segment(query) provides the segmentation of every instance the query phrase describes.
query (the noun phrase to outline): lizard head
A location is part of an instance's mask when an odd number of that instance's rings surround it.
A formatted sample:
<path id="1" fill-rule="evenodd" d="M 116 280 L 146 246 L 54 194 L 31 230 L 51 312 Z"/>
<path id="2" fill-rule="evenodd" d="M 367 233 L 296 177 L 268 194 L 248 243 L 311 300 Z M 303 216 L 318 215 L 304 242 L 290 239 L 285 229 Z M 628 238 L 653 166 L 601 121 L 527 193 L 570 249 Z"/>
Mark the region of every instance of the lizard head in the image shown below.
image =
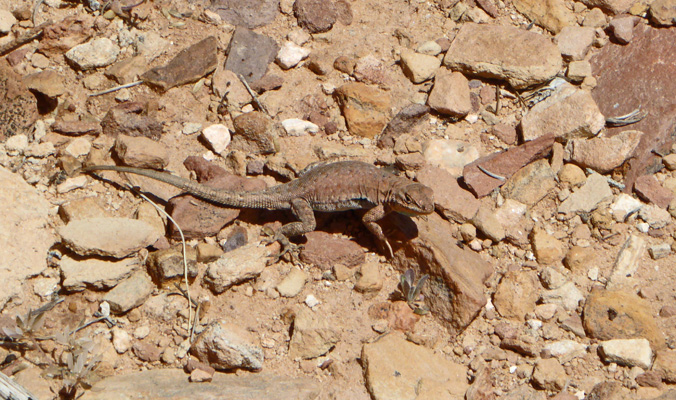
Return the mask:
<path id="1" fill-rule="evenodd" d="M 392 200 L 389 204 L 393 211 L 409 216 L 424 215 L 434 212 L 434 198 L 432 189 L 420 183 L 410 183 L 400 187 L 392 193 Z"/>

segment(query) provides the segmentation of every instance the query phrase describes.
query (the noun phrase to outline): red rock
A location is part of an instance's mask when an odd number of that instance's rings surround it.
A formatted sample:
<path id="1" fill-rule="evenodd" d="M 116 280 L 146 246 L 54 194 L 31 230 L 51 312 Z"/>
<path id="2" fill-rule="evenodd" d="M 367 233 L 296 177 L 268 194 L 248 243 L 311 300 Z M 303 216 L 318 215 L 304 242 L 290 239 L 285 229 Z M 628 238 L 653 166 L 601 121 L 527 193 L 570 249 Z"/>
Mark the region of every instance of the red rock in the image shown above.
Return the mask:
<path id="1" fill-rule="evenodd" d="M 300 254 L 300 259 L 305 263 L 313 264 L 323 270 L 331 269 L 333 265 L 340 264 L 349 267 L 354 267 L 364 263 L 365 259 L 364 253 L 362 247 L 353 241 L 335 236 L 321 231 L 314 231 L 306 234 L 307 242 L 302 250 Z"/>
<path id="2" fill-rule="evenodd" d="M 640 18 L 633 16 L 624 16 L 620 17 L 617 17 L 612 20 L 609 25 L 609 30 L 612 36 L 612 38 L 620 44 L 628 44 L 632 40 L 633 36 L 633 32 L 634 28 L 640 20 Z"/>
<path id="3" fill-rule="evenodd" d="M 674 193 L 670 190 L 662 186 L 653 175 L 645 175 L 638 178 L 635 183 L 634 188 L 638 195 L 648 202 L 651 202 L 662 208 L 667 208 L 674 197 Z"/>
<path id="4" fill-rule="evenodd" d="M 435 195 L 435 208 L 444 215 L 447 219 L 462 223 L 472 219 L 476 214 L 481 204 L 470 192 L 464 189 L 458 184 L 457 179 L 444 169 L 428 165 L 416 175 L 418 181 L 432 188 Z"/>
<path id="5" fill-rule="evenodd" d="M 133 346 L 133 351 L 136 356 L 141 360 L 147 362 L 156 362 L 160 360 L 162 350 L 154 344 L 146 341 L 136 342 Z"/>
<path id="6" fill-rule="evenodd" d="M 100 123 L 93 121 L 69 120 L 57 119 L 51 127 L 52 130 L 59 133 L 71 136 L 79 136 L 87 134 L 99 134 L 101 131 L 101 127 Z"/>
<path id="7" fill-rule="evenodd" d="M 332 0 L 295 0 L 293 7 L 294 13 L 298 21 L 298 25 L 306 29 L 311 33 L 320 33 L 330 31 L 338 17 L 338 11 L 335 4 Z"/>
<path id="8" fill-rule="evenodd" d="M 482 197 L 487 195 L 494 189 L 503 185 L 505 181 L 491 177 L 477 167 L 480 166 L 491 173 L 507 178 L 511 177 L 515 173 L 524 166 L 538 159 L 545 157 L 551 150 L 554 140 L 553 135 L 547 135 L 500 153 L 494 153 L 479 159 L 465 166 L 463 172 L 464 182 L 477 197 Z"/>
<path id="9" fill-rule="evenodd" d="M 146 105 L 139 102 L 125 102 L 110 109 L 101 122 L 104 134 L 112 135 L 125 134 L 131 136 L 142 136 L 157 140 L 159 139 L 162 133 L 162 124 L 147 114 Z"/>
<path id="10" fill-rule="evenodd" d="M 648 112 L 647 116 L 639 122 L 628 127 L 608 128 L 608 137 L 629 129 L 645 132 L 638 147 L 629 163 L 629 169 L 625 176 L 626 193 L 630 193 L 638 176 L 653 173 L 660 165 L 662 159 L 651 151 L 655 150 L 668 154 L 673 141 L 671 135 L 676 128 L 676 86 L 676 52 L 672 50 L 676 39 L 676 29 L 656 29 L 644 24 L 639 24 L 633 31 L 634 37 L 628 45 L 607 44 L 591 60 L 593 76 L 597 78 L 597 85 L 592 94 L 602 113 L 606 117 L 622 116 L 639 108 Z"/>
<path id="11" fill-rule="evenodd" d="M 492 133 L 499 139 L 505 143 L 505 144 L 512 145 L 516 144 L 518 139 L 517 132 L 515 127 L 501 123 L 497 123 L 499 124 L 494 125 L 492 129 Z"/>
<path id="12" fill-rule="evenodd" d="M 75 46 L 83 43 L 90 39 L 94 33 L 94 18 L 86 14 L 83 16 L 74 16 L 68 17 L 57 23 L 45 27 L 38 47 L 38 51 L 49 57 L 56 56 L 60 56 Z"/>

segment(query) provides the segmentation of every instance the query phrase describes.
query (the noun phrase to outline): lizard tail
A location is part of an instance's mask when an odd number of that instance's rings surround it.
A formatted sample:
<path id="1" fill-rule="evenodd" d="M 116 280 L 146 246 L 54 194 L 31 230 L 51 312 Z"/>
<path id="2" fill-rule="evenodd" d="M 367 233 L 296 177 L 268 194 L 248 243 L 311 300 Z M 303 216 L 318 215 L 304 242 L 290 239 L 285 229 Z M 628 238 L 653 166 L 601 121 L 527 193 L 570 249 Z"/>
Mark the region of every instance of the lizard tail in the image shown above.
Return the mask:
<path id="1" fill-rule="evenodd" d="M 171 174 L 154 170 L 131 167 L 103 165 L 83 167 L 80 171 L 85 172 L 103 171 L 104 170 L 136 174 L 169 184 L 197 197 L 225 206 L 237 208 L 268 208 L 265 194 L 257 192 L 241 192 L 220 190 Z"/>

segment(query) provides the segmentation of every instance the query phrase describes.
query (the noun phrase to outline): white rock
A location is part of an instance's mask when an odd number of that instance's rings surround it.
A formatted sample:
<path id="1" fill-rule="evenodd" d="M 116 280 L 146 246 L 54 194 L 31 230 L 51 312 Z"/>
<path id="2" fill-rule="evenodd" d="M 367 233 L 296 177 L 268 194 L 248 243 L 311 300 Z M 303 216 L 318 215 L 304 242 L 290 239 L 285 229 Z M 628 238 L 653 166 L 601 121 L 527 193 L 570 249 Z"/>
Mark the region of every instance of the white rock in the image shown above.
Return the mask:
<path id="1" fill-rule="evenodd" d="M 313 308 L 320 304 L 319 300 L 314 296 L 315 295 L 309 294 L 304 301 L 306 305 L 312 309 Z"/>
<path id="2" fill-rule="evenodd" d="M 183 125 L 182 133 L 185 135 L 190 135 L 194 134 L 198 132 L 202 129 L 202 124 L 198 123 L 196 123 L 188 122 Z"/>
<path id="3" fill-rule="evenodd" d="M 282 121 L 282 125 L 286 132 L 290 136 L 303 136 L 309 134 L 315 134 L 319 131 L 319 127 L 315 124 L 311 122 L 295 118 L 285 119 L 287 120 Z"/>
<path id="4" fill-rule="evenodd" d="M 143 325 L 134 330 L 133 335 L 135 338 L 141 340 L 148 336 L 150 332 L 150 327 L 147 325 Z"/>
<path id="5" fill-rule="evenodd" d="M 102 37 L 91 40 L 91 41 L 71 48 L 65 55 L 69 61 L 77 65 L 80 69 L 85 70 L 108 66 L 115 62 L 120 52 L 120 48 L 108 38 Z"/>
<path id="6" fill-rule="evenodd" d="M 643 222 L 640 222 L 636 224 L 636 226 L 637 230 L 642 233 L 646 233 L 649 231 L 650 227 L 651 226 L 647 223 Z"/>
<path id="7" fill-rule="evenodd" d="M 75 139 L 65 148 L 65 152 L 75 158 L 89 154 L 91 147 L 91 143 L 85 138 L 80 137 Z"/>
<path id="8" fill-rule="evenodd" d="M 308 278 L 307 274 L 298 268 L 294 267 L 284 279 L 278 284 L 276 288 L 281 296 L 289 298 L 294 297 L 299 294 L 302 290 Z"/>
<path id="9" fill-rule="evenodd" d="M 650 228 L 657 229 L 662 228 L 671 222 L 671 214 L 666 210 L 660 207 L 653 204 L 649 204 L 642 208 L 639 212 L 639 217 L 644 221 L 649 224 Z"/>
<path id="10" fill-rule="evenodd" d="M 0 34 L 5 35 L 11 32 L 12 26 L 17 23 L 16 19 L 10 11 L 3 9 L 0 12 Z"/>
<path id="11" fill-rule="evenodd" d="M 660 259 L 666 257 L 671 254 L 671 246 L 667 243 L 661 243 L 648 247 L 648 251 L 652 259 Z"/>
<path id="12" fill-rule="evenodd" d="M 231 134 L 229 130 L 225 125 L 219 124 L 215 124 L 206 128 L 202 131 L 202 135 L 209 144 L 214 151 L 216 153 L 220 154 L 227 148 L 231 141 Z"/>
<path id="13" fill-rule="evenodd" d="M 573 340 L 568 340 L 566 339 L 548 343 L 544 346 L 544 350 L 558 359 L 561 363 L 565 363 L 576 357 L 582 357 L 586 352 L 586 346 Z"/>
<path id="14" fill-rule="evenodd" d="M 440 45 L 437 42 L 433 41 L 427 41 L 423 43 L 415 50 L 419 53 L 432 56 L 435 56 L 441 53 L 442 49 Z"/>
<path id="15" fill-rule="evenodd" d="M 5 148 L 10 155 L 22 154 L 27 149 L 28 145 L 28 137 L 23 134 L 18 134 L 8 138 L 5 143 Z"/>
<path id="16" fill-rule="evenodd" d="M 299 46 L 301 46 L 308 42 L 311 38 L 310 34 L 305 31 L 304 29 L 298 28 L 290 32 L 287 36 L 288 40 L 298 45 Z"/>
<path id="17" fill-rule="evenodd" d="M 121 328 L 116 326 L 111 330 L 112 334 L 112 342 L 113 346 L 118 354 L 122 354 L 129 350 L 131 346 L 131 337 L 126 331 Z"/>
<path id="18" fill-rule="evenodd" d="M 286 41 L 282 46 L 277 55 L 276 62 L 284 69 L 289 69 L 295 67 L 299 63 L 310 55 L 310 49 L 305 49 L 294 43 L 290 41 Z"/>
<path id="19" fill-rule="evenodd" d="M 403 49 L 400 56 L 403 72 L 413 83 L 418 84 L 428 80 L 434 77 L 441 64 L 441 60 L 434 56 L 417 53 L 408 49 Z"/>
<path id="20" fill-rule="evenodd" d="M 628 215 L 634 213 L 638 211 L 642 208 L 644 204 L 639 200 L 628 194 L 622 193 L 617 196 L 612 204 L 611 203 L 610 209 L 614 219 L 618 222 L 624 222 Z"/>
<path id="21" fill-rule="evenodd" d="M 75 177 L 69 178 L 57 186 L 57 193 L 65 193 L 76 189 L 85 187 L 88 181 L 87 175 L 80 175 Z"/>
<path id="22" fill-rule="evenodd" d="M 457 177 L 461 176 L 464 166 L 474 161 L 479 158 L 479 152 L 477 148 L 466 142 L 454 140 L 437 139 L 433 139 L 424 144 L 424 157 L 430 164 L 438 166 L 446 170 L 453 175 Z"/>
<path id="23" fill-rule="evenodd" d="M 56 153 L 56 148 L 52 142 L 47 141 L 45 142 L 37 143 L 33 142 L 33 143 L 28 149 L 25 154 L 28 156 L 38 158 L 43 158 Z"/>
<path id="24" fill-rule="evenodd" d="M 649 369 L 652 364 L 653 353 L 648 340 L 643 338 L 639 339 L 617 339 L 600 342 L 601 353 L 605 362 L 611 362 L 631 367 L 636 366 L 640 367 L 644 369 Z"/>
<path id="25" fill-rule="evenodd" d="M 573 282 L 569 282 L 558 288 L 553 290 L 545 290 L 541 295 L 542 303 L 552 303 L 560 306 L 569 311 L 575 310 L 580 302 L 585 298 L 581 291 L 577 288 Z"/>

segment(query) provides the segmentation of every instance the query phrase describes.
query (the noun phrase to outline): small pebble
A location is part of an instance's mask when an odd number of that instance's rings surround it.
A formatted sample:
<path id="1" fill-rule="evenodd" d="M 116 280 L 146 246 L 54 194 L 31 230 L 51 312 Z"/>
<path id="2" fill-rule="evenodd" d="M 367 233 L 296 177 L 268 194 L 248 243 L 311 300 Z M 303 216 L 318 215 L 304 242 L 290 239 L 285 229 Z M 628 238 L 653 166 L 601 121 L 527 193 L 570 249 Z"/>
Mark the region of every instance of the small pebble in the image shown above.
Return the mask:
<path id="1" fill-rule="evenodd" d="M 320 303 L 319 301 L 314 295 L 310 294 L 309 294 L 304 301 L 306 305 L 312 309 Z"/>

